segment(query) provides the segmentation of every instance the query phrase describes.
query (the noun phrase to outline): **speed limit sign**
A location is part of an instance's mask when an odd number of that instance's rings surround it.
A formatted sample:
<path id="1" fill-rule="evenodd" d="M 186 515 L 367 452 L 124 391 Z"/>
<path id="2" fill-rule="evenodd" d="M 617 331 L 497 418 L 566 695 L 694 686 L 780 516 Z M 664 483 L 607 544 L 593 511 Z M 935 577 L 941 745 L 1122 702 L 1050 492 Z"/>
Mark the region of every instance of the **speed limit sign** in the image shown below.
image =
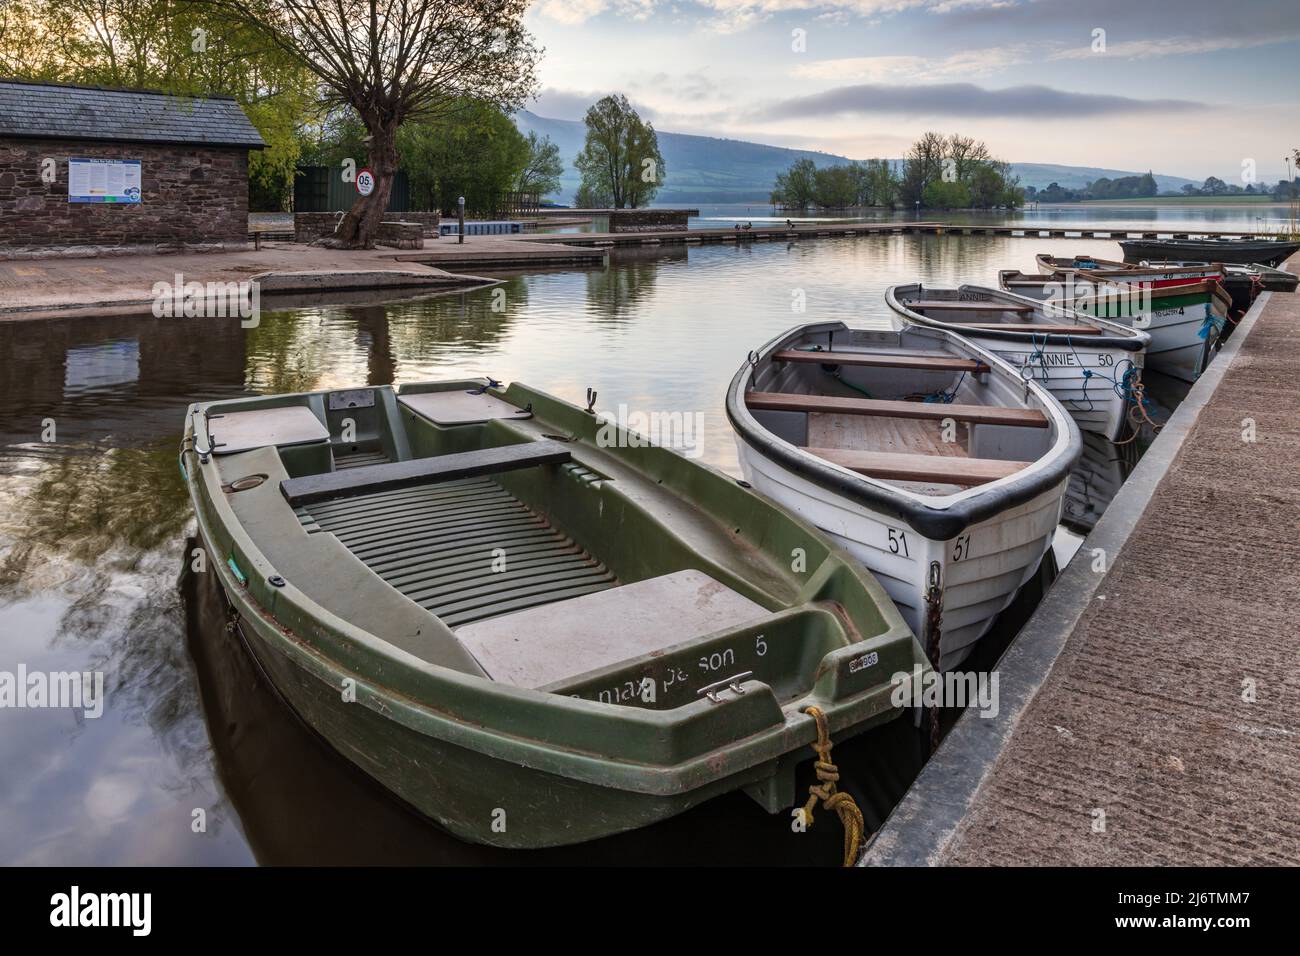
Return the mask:
<path id="1" fill-rule="evenodd" d="M 363 168 L 357 172 L 355 183 L 356 188 L 360 195 L 364 196 L 368 196 L 373 192 L 375 185 L 375 177 L 372 171 L 368 168 Z"/>

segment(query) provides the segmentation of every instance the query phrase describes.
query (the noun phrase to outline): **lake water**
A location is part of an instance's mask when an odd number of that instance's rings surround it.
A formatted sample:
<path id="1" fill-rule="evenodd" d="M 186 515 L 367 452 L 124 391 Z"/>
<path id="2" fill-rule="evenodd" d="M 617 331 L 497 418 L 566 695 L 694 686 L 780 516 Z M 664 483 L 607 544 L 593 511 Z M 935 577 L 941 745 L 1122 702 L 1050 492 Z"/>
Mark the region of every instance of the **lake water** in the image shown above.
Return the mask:
<path id="1" fill-rule="evenodd" d="M 689 219 L 689 228 L 729 228 L 737 224 L 752 223 L 756 225 L 784 223 L 789 218 L 798 223 L 939 221 L 973 225 L 1006 225 L 1061 229 L 1151 228 L 1184 229 L 1277 231 L 1295 219 L 1293 210 L 1285 204 L 1259 202 L 1213 205 L 1194 204 L 1088 203 L 1033 206 L 1016 211 L 871 211 L 856 215 L 828 213 L 817 215 L 793 216 L 785 212 L 775 213 L 768 203 L 756 202 L 697 206 L 699 216 Z M 607 231 L 608 217 L 598 217 L 590 224 L 540 228 L 545 232 Z M 1109 248 L 1107 257 L 1122 258 L 1117 247 Z"/>
<path id="2" fill-rule="evenodd" d="M 236 321 L 110 318 L 0 324 L 0 671 L 104 671 L 109 695 L 102 718 L 82 718 L 67 710 L 0 709 L 0 863 L 126 864 L 344 862 L 838 862 L 840 834 L 833 818 L 801 835 L 742 796 L 725 797 L 644 832 L 554 852 L 514 854 L 463 845 L 393 803 L 380 788 L 317 742 L 282 706 L 228 629 L 210 574 L 189 577 L 184 592 L 176 585 L 195 525 L 175 461 L 183 412 L 189 402 L 244 395 L 480 375 L 526 382 L 578 403 L 595 388 L 599 407 L 702 414 L 704 461 L 735 474 L 735 451 L 721 401 L 725 386 L 749 350 L 796 323 L 829 319 L 874 326 L 889 322 L 883 291 L 899 281 L 994 283 L 997 268 L 1033 269 L 1034 253 L 1116 255 L 1114 242 L 943 236 L 880 236 L 620 252 L 607 268 L 508 277 L 504 311 L 493 311 L 491 289 L 380 306 L 320 308 L 265 314 L 259 327 L 244 331 Z M 903 791 L 919 763 L 915 736 L 899 722 L 835 750 L 846 781 L 875 827 Z M 1103 446 L 1099 460 L 1126 473 L 1137 446 L 1122 453 Z M 1063 528 L 1058 556 L 1065 560 L 1080 538 Z M 1075 525 L 1085 529 L 1106 502 L 1100 497 Z M 1161 401 L 1176 404 L 1176 386 Z M 801 292 L 807 311 L 793 311 Z"/>

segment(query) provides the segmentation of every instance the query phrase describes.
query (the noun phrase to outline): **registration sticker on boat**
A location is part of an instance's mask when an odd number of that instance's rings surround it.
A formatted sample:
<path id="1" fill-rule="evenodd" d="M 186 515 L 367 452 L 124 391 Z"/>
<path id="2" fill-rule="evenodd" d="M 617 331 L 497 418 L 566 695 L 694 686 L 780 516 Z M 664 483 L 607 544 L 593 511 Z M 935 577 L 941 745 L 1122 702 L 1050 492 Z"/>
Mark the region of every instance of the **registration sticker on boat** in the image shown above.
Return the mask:
<path id="1" fill-rule="evenodd" d="M 873 651 L 850 661 L 848 669 L 850 674 L 856 673 L 871 667 L 877 664 L 879 660 L 878 652 Z"/>
<path id="2" fill-rule="evenodd" d="M 370 389 L 360 389 L 356 390 L 343 390 L 329 393 L 328 402 L 330 411 L 351 408 L 374 407 L 375 403 L 375 392 Z"/>

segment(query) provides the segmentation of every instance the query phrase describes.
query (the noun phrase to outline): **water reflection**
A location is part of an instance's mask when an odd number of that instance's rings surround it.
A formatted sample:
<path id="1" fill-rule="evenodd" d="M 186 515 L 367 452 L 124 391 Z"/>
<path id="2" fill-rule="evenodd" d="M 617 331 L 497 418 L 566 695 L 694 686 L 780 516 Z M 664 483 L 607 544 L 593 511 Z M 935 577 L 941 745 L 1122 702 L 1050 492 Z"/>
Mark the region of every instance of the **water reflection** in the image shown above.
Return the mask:
<path id="1" fill-rule="evenodd" d="M 937 221 L 967 225 L 1005 225 L 1015 227 L 1054 229 L 1118 228 L 1128 225 L 1133 228 L 1157 226 L 1162 230 L 1234 229 L 1263 231 L 1291 220 L 1291 209 L 1285 204 L 1251 201 L 1211 205 L 1185 201 L 1156 203 L 1136 201 L 1109 203 L 1078 203 L 1054 205 L 1030 205 L 1016 210 L 962 211 L 922 211 L 919 215 L 906 211 L 865 210 L 858 213 L 792 217 L 799 226 L 821 222 L 884 222 Z M 699 208 L 700 217 L 690 221 L 691 228 L 730 228 L 735 224 L 773 225 L 787 222 L 786 212 L 774 214 L 771 206 L 763 203 L 707 205 Z M 585 226 L 582 231 L 600 231 L 604 227 Z"/>
<path id="2" fill-rule="evenodd" d="M 366 778 L 316 744 L 276 702 L 229 633 L 216 596 L 199 589 L 183 604 L 175 585 L 194 528 L 176 462 L 182 414 L 189 402 L 264 393 L 485 374 L 528 383 L 577 402 L 591 385 L 600 391 L 599 407 L 703 413 L 705 462 L 736 473 L 734 443 L 722 409 L 722 393 L 745 352 L 798 322 L 834 319 L 880 327 L 890 322 L 882 291 L 897 281 L 991 281 L 998 268 L 1032 268 L 1034 253 L 1113 255 L 1113 243 L 942 236 L 899 237 L 671 248 L 612 255 L 609 268 L 506 276 L 503 286 L 377 305 L 370 301 L 266 313 L 258 327 L 244 330 L 237 320 L 87 319 L 0 323 L 0 670 L 103 670 L 109 691 L 105 716 L 94 721 L 56 710 L 0 710 L 0 861 L 49 863 L 442 862 L 503 860 L 504 853 L 466 848 L 395 805 Z M 660 860 L 835 862 L 840 838 L 834 824 L 802 836 L 738 795 L 720 800 L 644 833 L 523 859 L 607 862 Z M 915 741 L 903 721 L 837 751 L 849 788 L 874 818 L 882 817 L 916 768 Z"/>

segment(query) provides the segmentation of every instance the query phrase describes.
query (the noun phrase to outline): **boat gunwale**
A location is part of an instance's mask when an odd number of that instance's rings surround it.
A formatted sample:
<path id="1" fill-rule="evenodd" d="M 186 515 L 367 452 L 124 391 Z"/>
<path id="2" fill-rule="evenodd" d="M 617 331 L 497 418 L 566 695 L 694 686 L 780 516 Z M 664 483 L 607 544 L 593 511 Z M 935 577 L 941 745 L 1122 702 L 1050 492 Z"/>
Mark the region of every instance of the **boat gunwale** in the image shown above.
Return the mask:
<path id="1" fill-rule="evenodd" d="M 1231 308 L 1231 294 L 1223 287 L 1223 280 L 1209 277 L 1205 277 L 1176 284 L 1142 289 L 1143 293 L 1151 296 L 1153 310 L 1158 307 L 1154 300 L 1184 295 L 1198 295 L 1207 294 L 1224 305 L 1226 309 Z M 1055 303 L 1056 299 L 1035 299 L 1031 296 L 1024 296 L 1006 287 L 1006 283 L 1019 282 L 1025 285 L 1045 285 L 1055 280 L 1055 275 L 1030 274 L 1017 269 L 998 270 L 999 284 L 1003 293 L 1041 303 Z M 1091 282 L 1086 270 L 1076 270 L 1073 274 Z M 1105 277 L 1118 285 L 1125 285 L 1124 280 L 1113 277 Z M 1114 323 L 1114 320 L 1101 319 L 1097 321 Z M 1081 313 L 1091 320 L 1092 316 L 1087 313 Z M 1090 336 L 1089 341 L 1097 341 Z"/>
<path id="2" fill-rule="evenodd" d="M 1235 257 L 1238 253 L 1262 253 L 1263 257 L 1259 259 L 1222 259 L 1224 263 L 1239 264 L 1252 264 L 1258 262 L 1275 268 L 1300 250 L 1300 241 L 1286 238 L 1246 238 L 1210 237 L 1181 239 L 1177 238 L 1144 238 L 1138 239 L 1124 239 L 1118 240 L 1126 259 L 1131 255 L 1147 258 L 1141 250 L 1146 249 L 1170 251 L 1214 250 L 1231 252 Z"/>
<path id="3" fill-rule="evenodd" d="M 1132 277 L 1136 279 L 1151 278 L 1167 275 L 1174 276 L 1179 273 L 1187 273 L 1189 279 L 1221 281 L 1227 272 L 1225 263 L 1209 261 L 1198 263 L 1171 263 L 1165 268 L 1149 264 L 1132 264 L 1117 260 L 1098 258 L 1089 258 L 1085 260 L 1099 264 L 1099 268 L 1089 269 L 1077 265 L 1065 266 L 1056 263 L 1068 257 L 1053 256 L 1049 253 L 1039 253 L 1034 258 L 1040 270 L 1039 275 L 1049 278 L 1063 274 L 1080 274 L 1089 278 L 1100 277 L 1113 279 L 1121 277 Z M 1191 273 L 1200 273 L 1219 272 L 1219 278 L 1203 275 L 1192 276 Z M 1075 256 L 1069 258 L 1072 263 L 1077 263 L 1085 257 Z"/>
<path id="4" fill-rule="evenodd" d="M 961 323 L 945 322 L 914 311 L 899 300 L 898 291 L 904 289 L 915 289 L 919 291 L 955 291 L 959 293 L 981 293 L 1034 306 L 1036 314 L 1051 302 L 1020 295 L 1005 289 L 963 284 L 954 290 L 950 287 L 925 287 L 923 283 L 910 283 L 891 286 L 886 291 L 886 303 L 906 320 L 912 323 L 955 333 L 966 338 L 988 339 L 992 342 L 1022 343 L 1037 346 L 1045 345 L 1096 348 L 1113 348 L 1129 352 L 1143 352 L 1150 343 L 1150 335 L 1139 329 L 1125 327 L 1105 318 L 1098 318 L 1072 309 L 1068 310 L 1078 318 L 1087 320 L 1087 324 L 1110 330 L 1113 334 L 1094 335 L 1081 333 L 1077 336 L 1067 333 L 1035 333 L 1031 331 L 1005 330 L 963 327 Z"/>
<path id="5" fill-rule="evenodd" d="M 733 378 L 726 395 L 726 414 L 738 437 L 757 453 L 800 477 L 851 502 L 896 517 L 930 539 L 948 541 L 972 525 L 1030 501 L 1065 481 L 1082 452 L 1082 437 L 1077 425 L 1061 404 L 1036 382 L 1023 380 L 1017 371 L 994 353 L 943 328 L 927 327 L 912 330 L 940 337 L 964 351 L 971 352 L 991 368 L 989 374 L 1000 374 L 1026 385 L 1058 427 L 1053 445 L 1028 467 L 1011 476 L 942 497 L 920 495 L 823 460 L 774 435 L 761 425 L 749 410 L 743 399 L 757 364 L 798 339 L 819 332 L 854 331 L 840 321 L 796 325 L 756 350 L 754 363 L 747 358 Z"/>

